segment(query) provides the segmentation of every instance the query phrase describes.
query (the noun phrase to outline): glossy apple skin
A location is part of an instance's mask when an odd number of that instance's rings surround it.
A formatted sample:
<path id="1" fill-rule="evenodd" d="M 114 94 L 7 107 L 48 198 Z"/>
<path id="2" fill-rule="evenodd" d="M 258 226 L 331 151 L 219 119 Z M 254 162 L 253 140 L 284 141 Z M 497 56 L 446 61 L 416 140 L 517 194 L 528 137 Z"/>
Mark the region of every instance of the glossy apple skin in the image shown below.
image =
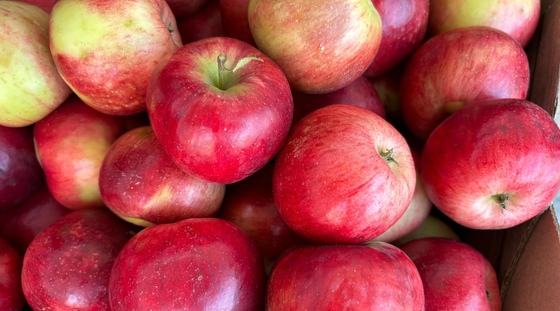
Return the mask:
<path id="1" fill-rule="evenodd" d="M 249 0 L 248 21 L 251 32 L 258 48 L 280 66 L 286 75 L 291 86 L 298 91 L 315 94 L 331 92 L 346 86 L 364 73 L 378 51 L 382 33 L 380 16 L 370 0 L 335 0 L 331 1 L 315 0 L 285 0 L 280 2 L 273 0 Z"/>
<path id="2" fill-rule="evenodd" d="M 168 55 L 158 66 L 154 72 L 147 94 L 148 113 L 156 136 L 171 159 L 181 169 L 203 180 L 217 183 L 228 184 L 242 180 L 258 170 L 272 159 L 285 141 L 292 122 L 293 110 L 293 101 L 289 84 L 281 69 L 271 60 L 254 47 L 244 42 L 232 38 L 222 37 L 214 37 L 187 44 L 174 53 Z M 218 70 L 218 56 L 222 54 L 227 56 L 225 67 L 232 70 L 242 59 L 254 56 L 261 58 L 251 60 L 233 72 L 222 71 Z M 219 86 L 218 77 L 221 72 L 223 77 L 223 85 Z"/>
<path id="3" fill-rule="evenodd" d="M 110 285 L 111 306 L 113 311 L 164 310 L 262 310 L 264 296 L 264 267 L 258 248 L 247 234 L 229 222 L 218 218 L 192 218 L 169 224 L 161 224 L 146 228 L 130 240 L 117 257 L 111 274 Z"/>
<path id="4" fill-rule="evenodd" d="M 560 175 L 550 173 L 560 170 L 560 130 L 550 115 L 539 106 L 526 100 L 512 99 L 495 99 L 476 102 L 459 110 L 443 122 L 430 136 L 424 147 L 421 164 L 422 169 L 421 174 L 427 194 L 436 207 L 454 221 L 466 227 L 477 229 L 502 229 L 511 227 L 528 220 L 544 210 L 553 200 L 560 189 Z M 509 199 L 502 207 L 496 195 L 509 194 Z"/>
<path id="5" fill-rule="evenodd" d="M 501 31 L 487 27 L 470 27 L 453 30 L 434 37 L 422 44 L 407 63 L 404 71 L 400 89 L 401 107 L 404 121 L 412 134 L 425 141 L 436 126 L 450 114 L 473 101 L 494 98 L 514 98 L 525 99 L 528 91 L 530 75 L 528 59 L 524 50 L 512 37 Z"/>
<path id="6" fill-rule="evenodd" d="M 6 240 L 2 237 L 0 237 L 0 310 L 9 311 L 18 311 L 22 310 L 26 304 L 21 285 L 21 275 L 23 256 Z"/>
<path id="7" fill-rule="evenodd" d="M 428 28 L 428 36 L 431 37 L 449 30 L 462 27 L 477 26 L 487 26 L 502 30 L 510 35 L 518 41 L 521 45 L 525 47 L 532 37 L 537 27 L 539 20 L 541 8 L 541 0 L 494 0 L 490 1 L 482 0 L 463 0 L 459 1 L 433 0 L 430 3 L 430 18 Z"/>
<path id="8" fill-rule="evenodd" d="M 135 224 L 143 226 L 148 226 L 153 224 L 173 222 L 192 217 L 208 217 L 215 216 L 222 202 L 225 191 L 225 185 L 207 182 L 193 177 L 179 169 L 169 158 L 165 153 L 150 126 L 142 126 L 129 131 L 122 135 L 112 144 L 105 157 L 101 166 L 99 176 L 99 187 L 102 199 L 106 206 L 123 219 Z"/>
<path id="9" fill-rule="evenodd" d="M 121 117 L 104 114 L 88 106 L 76 96 L 73 95 L 51 114 L 34 125 L 34 135 L 37 157 L 42 166 L 45 173 L 47 185 L 55 199 L 66 207 L 73 210 L 104 207 L 99 188 L 99 170 L 106 154 L 114 141 L 125 132 L 127 124 Z"/>
<path id="10" fill-rule="evenodd" d="M 12 208 L 22 202 L 31 195 L 45 186 L 45 177 L 42 169 L 35 155 L 35 151 L 33 141 L 33 127 L 31 126 L 17 128 L 5 127 L 0 125 L 0 212 Z"/>
<path id="11" fill-rule="evenodd" d="M 212 0 L 165 0 L 172 12 L 176 20 L 180 20 L 185 19 L 192 15 L 197 13 L 206 3 Z"/>
<path id="12" fill-rule="evenodd" d="M 224 27 L 224 30 L 227 36 L 243 41 L 254 46 L 256 46 L 249 26 L 248 15 L 249 0 L 219 0 L 220 8 L 222 15 L 222 23 Z"/>
<path id="13" fill-rule="evenodd" d="M 289 310 L 424 310 L 424 295 L 422 282 L 417 269 L 410 259 L 398 247 L 382 242 L 378 242 L 373 246 L 355 245 L 330 245 L 301 247 L 290 250 L 275 262 L 267 284 L 266 307 L 268 311 Z"/>
<path id="14" fill-rule="evenodd" d="M 6 239 L 23 254 L 31 242 L 40 232 L 59 219 L 72 211 L 61 204 L 53 197 L 49 190 L 45 187 L 27 198 L 26 200 L 1 215 L 0 226 L 0 235 Z"/>
<path id="15" fill-rule="evenodd" d="M 450 239 L 433 237 L 414 240 L 399 247 L 410 257 L 416 266 L 424 284 L 425 302 L 426 310 L 456 311 L 461 310 L 480 310 L 497 311 L 501 309 L 501 298 L 496 273 L 490 262 L 474 248 L 464 243 Z"/>
<path id="16" fill-rule="evenodd" d="M 277 156 L 273 177 L 273 196 L 281 216 L 292 229 L 310 241 L 318 243 L 342 243 L 357 244 L 371 240 L 385 231 L 398 220 L 405 211 L 411 200 L 416 181 L 416 174 L 410 149 L 402 135 L 384 119 L 372 112 L 363 108 L 345 104 L 336 104 L 318 109 L 305 117 L 295 126 L 286 143 Z M 386 153 L 392 148 L 394 161 L 386 161 L 381 154 Z"/>
<path id="17" fill-rule="evenodd" d="M 426 0 L 371 0 L 379 13 L 382 23 L 382 35 L 379 50 L 364 74 L 367 78 L 382 75 L 393 69 L 398 65 L 403 62 L 417 49 L 424 40 L 427 30 L 429 17 L 430 1 Z"/>
<path id="18" fill-rule="evenodd" d="M 136 232 L 136 228 L 122 220 L 106 209 L 88 209 L 73 212 L 61 218 L 41 232 L 31 243 L 24 256 L 22 272 L 22 285 L 24 294 L 30 306 L 35 310 L 110 310 L 109 304 L 108 291 L 110 272 L 116 257 L 123 246 Z"/>
<path id="19" fill-rule="evenodd" d="M 224 36 L 225 34 L 224 28 L 222 24 L 222 17 L 218 0 L 208 0 L 205 5 L 196 12 L 189 16 L 181 20 L 177 20 L 177 27 L 182 39 L 183 44 L 185 44 L 207 38 L 219 36 Z"/>
<path id="20" fill-rule="evenodd" d="M 59 73 L 71 88 L 86 104 L 103 113 L 114 115 L 131 115 L 145 110 L 145 98 L 147 85 L 152 72 L 157 64 L 163 56 L 175 50 L 182 45 L 175 18 L 165 0 L 119 0 L 107 1 L 85 0 L 60 0 L 55 3 L 50 16 L 49 31 L 50 47 L 54 61 Z"/>

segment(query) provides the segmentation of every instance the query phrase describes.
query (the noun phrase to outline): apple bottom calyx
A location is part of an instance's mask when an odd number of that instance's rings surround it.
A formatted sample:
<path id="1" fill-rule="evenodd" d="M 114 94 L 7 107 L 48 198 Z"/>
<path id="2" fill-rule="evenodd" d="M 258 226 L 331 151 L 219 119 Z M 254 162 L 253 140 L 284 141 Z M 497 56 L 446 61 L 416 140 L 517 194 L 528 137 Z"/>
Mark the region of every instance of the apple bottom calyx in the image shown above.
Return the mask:
<path id="1" fill-rule="evenodd" d="M 393 148 L 389 148 L 391 149 L 385 149 L 384 151 L 380 151 L 379 153 L 382 158 L 388 163 L 395 163 L 396 165 L 400 165 L 399 164 L 394 158 L 394 153 Z"/>
<path id="2" fill-rule="evenodd" d="M 245 57 L 238 61 L 235 65 L 233 69 L 230 69 L 225 66 L 227 59 L 227 54 L 221 54 L 217 56 L 218 72 L 218 80 L 216 84 L 217 87 L 222 90 L 226 90 L 233 84 L 231 80 L 227 78 L 227 81 L 224 81 L 226 72 L 234 73 L 239 69 L 246 65 L 246 64 L 252 60 L 256 60 L 262 62 L 262 59 L 254 55 L 248 56 L 250 57 Z"/>
<path id="3" fill-rule="evenodd" d="M 506 193 L 502 193 L 498 194 L 492 195 L 492 200 L 496 202 L 500 207 L 503 210 L 505 210 L 510 198 L 510 194 Z"/>

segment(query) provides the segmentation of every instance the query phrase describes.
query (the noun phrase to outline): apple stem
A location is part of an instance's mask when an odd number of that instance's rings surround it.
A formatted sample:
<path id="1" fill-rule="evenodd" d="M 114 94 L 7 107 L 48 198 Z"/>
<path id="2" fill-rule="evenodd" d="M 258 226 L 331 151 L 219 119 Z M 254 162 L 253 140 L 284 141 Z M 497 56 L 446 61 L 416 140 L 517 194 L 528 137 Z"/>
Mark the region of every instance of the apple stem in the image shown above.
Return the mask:
<path id="1" fill-rule="evenodd" d="M 224 77 L 223 79 L 224 72 L 232 72 L 232 70 L 227 68 L 226 68 L 225 64 L 227 60 L 227 55 L 225 54 L 221 54 L 217 56 L 218 70 L 218 88 L 223 89 L 223 83 Z"/>
<path id="2" fill-rule="evenodd" d="M 509 200 L 510 195 L 506 193 L 501 193 L 499 194 L 493 195 L 492 198 L 499 204 L 500 208 L 505 209 Z"/>
<path id="3" fill-rule="evenodd" d="M 387 162 L 393 162 L 398 165 L 398 163 L 394 158 L 394 153 L 393 148 L 389 149 L 384 150 L 386 151 L 381 151 L 380 154 L 383 159 Z"/>

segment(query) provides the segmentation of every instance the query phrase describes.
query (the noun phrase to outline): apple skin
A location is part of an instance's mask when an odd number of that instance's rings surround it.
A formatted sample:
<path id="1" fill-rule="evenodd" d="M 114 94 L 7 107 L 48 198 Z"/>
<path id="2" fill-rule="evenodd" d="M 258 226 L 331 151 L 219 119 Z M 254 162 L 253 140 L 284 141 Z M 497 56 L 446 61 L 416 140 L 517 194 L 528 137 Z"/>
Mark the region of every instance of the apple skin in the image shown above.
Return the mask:
<path id="1" fill-rule="evenodd" d="M 126 122 L 124 117 L 108 115 L 91 108 L 76 96 L 73 95 L 58 108 L 49 115 L 35 124 L 34 129 L 35 148 L 37 157 L 43 168 L 46 178 L 47 186 L 56 200 L 66 207 L 73 210 L 105 207 L 99 189 L 99 170 L 106 154 L 114 141 L 126 131 Z"/>
<path id="2" fill-rule="evenodd" d="M 224 30 L 227 36 L 243 41 L 254 46 L 256 46 L 249 26 L 248 17 L 249 0 L 219 0 L 220 7 L 222 18 L 222 23 L 224 27 Z"/>
<path id="3" fill-rule="evenodd" d="M 403 136 L 385 120 L 376 114 L 363 108 L 345 104 L 335 104 L 318 109 L 305 117 L 293 128 L 286 143 L 280 151 L 276 159 L 273 177 L 273 197 L 281 216 L 293 230 L 311 242 L 320 243 L 335 243 L 358 244 L 373 239 L 385 231 L 397 221 L 405 211 L 411 200 L 416 182 L 416 173 L 410 149 Z"/>
<path id="4" fill-rule="evenodd" d="M 148 89 L 147 98 L 148 113 L 156 136 L 171 159 L 180 169 L 200 179 L 217 183 L 228 184 L 242 180 L 260 169 L 274 157 L 284 142 L 290 129 L 293 115 L 293 101 L 291 91 L 286 78 L 281 69 L 271 60 L 254 47 L 244 42 L 232 38 L 222 37 L 215 37 L 197 41 L 186 45 L 160 62 L 154 73 Z M 228 56 L 223 69 L 219 69 L 218 60 L 221 55 Z"/>
<path id="5" fill-rule="evenodd" d="M 6 240 L 2 237 L 0 237 L 0 310 L 7 311 L 22 311 L 26 303 L 21 284 L 21 273 L 23 260 L 23 256 Z"/>
<path id="6" fill-rule="evenodd" d="M 402 78 L 404 63 L 401 63 L 399 66 L 381 75 L 373 77 L 369 77 L 368 80 L 376 91 L 383 105 L 386 120 L 400 130 L 405 128 L 401 111 L 400 96 L 399 92 L 400 86 L 400 82 Z"/>
<path id="7" fill-rule="evenodd" d="M 248 235 L 228 221 L 216 218 L 191 218 L 174 223 L 155 225 L 145 229 L 132 238 L 120 252 L 112 269 L 109 288 L 112 311 L 163 310 L 261 310 L 264 304 L 264 293 L 265 279 L 263 262 L 257 247 Z"/>
<path id="8" fill-rule="evenodd" d="M 328 245 L 299 247 L 288 251 L 275 262 L 268 280 L 266 298 L 266 310 L 274 311 L 283 310 L 424 310 L 424 292 L 421 278 L 413 262 L 398 247 L 382 242 L 376 242 L 373 246 L 357 245 Z"/>
<path id="9" fill-rule="evenodd" d="M 225 185 L 207 182 L 195 178 L 179 169 L 169 158 L 165 153 L 155 135 L 151 126 L 143 126 L 131 130 L 122 135 L 112 144 L 105 157 L 101 166 L 99 176 L 99 187 L 102 199 L 107 207 L 121 218 L 139 226 L 149 226 L 155 224 L 173 222 L 192 217 L 208 217 L 215 216 L 222 202 L 225 192 Z"/>
<path id="10" fill-rule="evenodd" d="M 34 5 L 35 5 L 42 9 L 48 13 L 50 14 L 51 11 L 53 6 L 56 1 L 57 0 L 20 0 L 20 1 Z"/>
<path id="11" fill-rule="evenodd" d="M 412 134 L 425 141 L 436 126 L 449 115 L 473 101 L 494 98 L 514 98 L 525 99 L 529 88 L 530 73 L 527 55 L 519 43 L 507 34 L 499 30 L 481 26 L 455 29 L 434 37 L 423 43 L 406 64 L 400 87 L 401 109 L 404 121 Z"/>
<path id="12" fill-rule="evenodd" d="M 424 40 L 427 31 L 430 7 L 430 0 L 371 0 L 379 13 L 382 23 L 382 35 L 379 50 L 372 62 L 364 73 L 365 77 L 371 77 L 383 75 L 405 61 L 420 45 Z"/>
<path id="13" fill-rule="evenodd" d="M 500 292 L 496 273 L 490 262 L 474 248 L 465 243 L 445 238 L 432 237 L 414 240 L 405 244 L 400 247 L 410 258 L 416 266 L 424 284 L 425 304 L 426 310 L 438 311 L 481 310 L 497 311 L 501 309 L 501 303 Z"/>
<path id="14" fill-rule="evenodd" d="M 207 38 L 221 36 L 225 36 L 225 32 L 222 23 L 222 17 L 218 0 L 208 0 L 205 5 L 196 12 L 189 16 L 181 20 L 177 20 L 177 27 L 182 39 L 183 44 L 185 44 Z"/>
<path id="15" fill-rule="evenodd" d="M 35 151 L 33 141 L 33 126 L 15 128 L 0 126 L 0 212 L 10 209 L 24 201 L 28 197 L 45 186 L 45 178 L 44 173 L 35 155 Z"/>
<path id="16" fill-rule="evenodd" d="M 486 26 L 495 28 L 504 31 L 513 37 L 524 47 L 528 44 L 536 29 L 539 21 L 541 6 L 540 0 L 466 0 L 458 1 L 436 0 L 430 0 L 430 15 L 428 27 L 428 36 L 431 37 L 449 30 L 462 27 L 477 26 Z"/>
<path id="17" fill-rule="evenodd" d="M 434 215 L 429 214 L 425 219 L 419 226 L 407 234 L 392 243 L 397 246 L 400 246 L 410 241 L 417 239 L 431 237 L 438 237 L 447 238 L 455 240 L 460 240 L 460 238 L 454 230 L 444 221 L 440 218 Z"/>
<path id="18" fill-rule="evenodd" d="M 70 95 L 71 91 L 58 72 L 49 49 L 48 32 L 49 14 L 39 7 L 32 4 L 16 1 L 0 1 L 0 27 L 2 31 L 0 35 L 0 74 L 2 78 L 0 82 L 0 125 L 10 127 L 22 127 L 30 125 L 43 118 L 55 109 Z"/>
<path id="19" fill-rule="evenodd" d="M 381 18 L 370 0 L 284 0 L 280 2 L 273 0 L 249 0 L 248 21 L 251 32 L 258 48 L 280 66 L 286 75 L 291 86 L 300 92 L 317 94 L 332 92 L 349 84 L 363 74 L 378 52 L 382 34 Z"/>
<path id="20" fill-rule="evenodd" d="M 117 255 L 126 242 L 133 236 L 138 229 L 125 222 L 106 209 L 86 209 L 72 212 L 61 218 L 38 234 L 29 246 L 24 256 L 21 276 L 23 292 L 31 308 L 38 310 L 110 310 L 108 292 L 110 273 L 114 262 Z"/>
<path id="21" fill-rule="evenodd" d="M 147 85 L 153 70 L 163 56 L 177 49 L 182 44 L 174 16 L 165 0 L 119 0 L 107 1 L 85 0 L 60 0 L 55 3 L 50 16 L 50 47 L 55 64 L 61 76 L 71 88 L 86 104 L 103 113 L 114 115 L 131 115 L 145 110 L 145 98 Z"/>
<path id="22" fill-rule="evenodd" d="M 515 226 L 530 219 L 544 210 L 553 200 L 560 189 L 560 175 L 550 173 L 560 171 L 560 130 L 550 115 L 541 107 L 527 100 L 515 99 L 495 99 L 474 102 L 457 111 L 438 126 L 430 136 L 423 150 L 421 164 L 421 174 L 427 195 L 437 208 L 454 221 L 465 227 L 476 229 L 503 229 Z"/>
<path id="23" fill-rule="evenodd" d="M 59 219 L 72 211 L 61 204 L 53 197 L 49 190 L 45 188 L 36 192 L 20 204 L 2 214 L 0 224 L 0 235 L 10 242 L 19 251 L 23 254 L 31 242 L 40 232 Z"/>
<path id="24" fill-rule="evenodd" d="M 180 20 L 185 19 L 200 11 L 205 4 L 212 0 L 165 0 L 174 16 L 176 20 Z"/>

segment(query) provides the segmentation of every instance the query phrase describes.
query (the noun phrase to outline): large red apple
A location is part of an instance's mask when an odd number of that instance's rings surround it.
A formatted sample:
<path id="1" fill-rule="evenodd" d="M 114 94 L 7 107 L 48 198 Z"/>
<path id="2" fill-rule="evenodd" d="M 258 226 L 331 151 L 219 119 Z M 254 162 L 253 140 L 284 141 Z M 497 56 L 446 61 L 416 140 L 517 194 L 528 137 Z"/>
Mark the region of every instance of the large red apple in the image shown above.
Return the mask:
<path id="1" fill-rule="evenodd" d="M 426 310 L 443 311 L 483 310 L 494 311 L 499 311 L 501 307 L 500 292 L 496 273 L 490 262 L 474 248 L 464 243 L 446 238 L 422 238 L 406 243 L 400 247 L 410 258 L 416 266 L 422 279 L 424 289 Z"/>
<path id="2" fill-rule="evenodd" d="M 193 14 L 181 20 L 177 20 L 177 27 L 184 44 L 207 38 L 225 35 L 224 28 L 222 24 L 221 12 L 218 0 L 207 0 L 205 5 Z"/>
<path id="3" fill-rule="evenodd" d="M 281 1 L 271 0 L 249 0 L 248 19 L 250 29 L 257 46 L 282 68 L 293 88 L 304 93 L 325 93 L 334 91 L 347 85 L 363 74 L 374 58 L 378 51 L 382 33 L 381 19 L 371 0 L 285 0 Z"/>
<path id="4" fill-rule="evenodd" d="M 119 251 L 135 232 L 136 228 L 122 220 L 106 209 L 88 209 L 73 212 L 61 218 L 37 235 L 31 243 L 24 256 L 21 278 L 23 291 L 29 305 L 35 310 L 109 310 L 108 288 L 111 269 Z"/>
<path id="5" fill-rule="evenodd" d="M 22 311 L 25 305 L 25 299 L 22 291 L 21 280 L 21 274 L 23 258 L 21 254 L 10 244 L 4 238 L 0 237 L 0 310 L 7 311 Z"/>
<path id="6" fill-rule="evenodd" d="M 274 311 L 287 310 L 424 310 L 424 292 L 421 278 L 416 267 L 403 251 L 392 245 L 382 242 L 377 242 L 373 246 L 355 245 L 330 245 L 302 247 L 290 250 L 275 263 L 268 281 L 266 299 L 266 310 Z"/>
<path id="7" fill-rule="evenodd" d="M 147 226 L 154 224 L 173 222 L 192 217 L 208 217 L 215 216 L 222 202 L 225 191 L 225 185 L 207 182 L 196 178 L 180 170 L 169 158 L 165 153 L 150 126 L 143 126 L 131 130 L 121 136 L 111 145 L 101 165 L 99 175 L 99 187 L 102 199 L 106 206 L 116 214 L 125 220 L 138 225 Z"/>
<path id="8" fill-rule="evenodd" d="M 222 23 L 224 27 L 224 30 L 227 36 L 246 42 L 252 45 L 256 45 L 251 32 L 248 21 L 248 14 L 249 0 L 219 0 L 220 7 L 222 18 Z"/>
<path id="9" fill-rule="evenodd" d="M 500 229 L 512 227 L 526 221 L 543 211 L 553 200 L 560 189 L 560 175 L 552 172 L 560 171 L 560 129 L 550 115 L 541 107 L 527 100 L 513 99 L 496 99 L 474 102 L 456 112 L 439 125 L 430 136 L 424 147 L 421 164 L 421 174 L 427 194 L 436 207 L 453 220 L 463 226 L 476 229 Z"/>
<path id="10" fill-rule="evenodd" d="M 174 53 L 168 55 L 158 66 L 154 72 L 147 94 L 148 113 L 156 136 L 173 162 L 183 170 L 203 180 L 225 184 L 240 181 L 261 168 L 273 158 L 284 142 L 291 126 L 293 111 L 293 102 L 290 87 L 281 69 L 271 60 L 254 47 L 236 39 L 224 37 L 214 37 L 187 44 Z"/>
<path id="11" fill-rule="evenodd" d="M 262 259 L 256 246 L 247 234 L 229 222 L 215 218 L 191 218 L 174 223 L 155 225 L 145 229 L 132 238 L 119 253 L 112 270 L 109 289 L 112 311 L 157 310 L 262 310 L 265 278 Z"/>
<path id="12" fill-rule="evenodd" d="M 163 56 L 176 50 L 182 43 L 173 14 L 165 0 L 115 0 L 107 1 L 85 0 L 58 0 L 51 11 L 49 28 L 50 48 L 59 73 L 77 95 L 88 105 L 101 112 L 114 115 L 130 115 L 145 110 L 145 99 L 147 84 L 153 70 Z"/>
<path id="13" fill-rule="evenodd" d="M 304 117 L 293 129 L 286 143 L 280 151 L 276 160 L 273 178 L 273 196 L 281 216 L 294 231 L 313 242 L 326 243 L 363 243 L 376 237 L 385 231 L 397 221 L 405 211 L 410 202 L 415 187 L 416 173 L 409 146 L 401 134 L 383 118 L 372 112 L 363 108 L 345 104 L 336 104 L 321 108 Z"/>
<path id="14" fill-rule="evenodd" d="M 514 98 L 525 99 L 529 85 L 530 72 L 526 53 L 516 40 L 509 35 L 499 30 L 487 27 L 469 27 L 452 30 L 432 38 L 421 45 L 407 62 L 400 86 L 401 109 L 405 123 L 412 133 L 419 138 L 425 140 L 437 125 L 448 116 L 472 101 L 493 98 Z"/>

